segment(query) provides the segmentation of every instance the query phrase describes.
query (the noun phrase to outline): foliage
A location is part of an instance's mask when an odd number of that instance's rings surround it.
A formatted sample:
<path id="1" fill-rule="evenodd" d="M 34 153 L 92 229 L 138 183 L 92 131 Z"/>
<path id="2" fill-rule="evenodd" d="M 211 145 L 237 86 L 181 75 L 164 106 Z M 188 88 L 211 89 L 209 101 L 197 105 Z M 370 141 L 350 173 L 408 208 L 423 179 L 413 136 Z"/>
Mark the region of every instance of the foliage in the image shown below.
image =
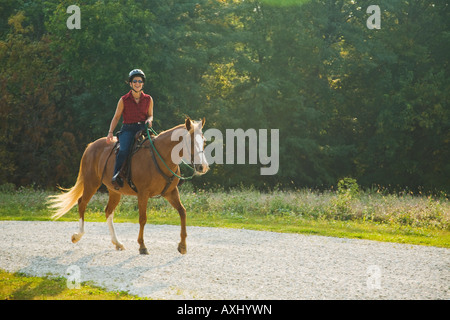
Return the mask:
<path id="1" fill-rule="evenodd" d="M 338 189 L 338 195 L 347 194 L 352 197 L 358 195 L 359 191 L 359 187 L 356 180 L 355 179 L 346 177 L 346 178 L 339 180 L 337 187 Z"/>
<path id="2" fill-rule="evenodd" d="M 119 97 L 130 89 L 125 82 L 128 70 L 142 68 L 149 77 L 144 90 L 153 96 L 155 103 L 155 129 L 162 131 L 182 122 L 185 114 L 194 118 L 207 117 L 207 128 L 280 129 L 280 170 L 276 176 L 259 176 L 259 165 L 213 165 L 211 173 L 193 182 L 195 186 L 205 188 L 247 186 L 254 185 L 258 190 L 272 189 L 277 185 L 292 188 L 329 188 L 344 177 L 355 177 L 362 189 L 380 185 L 396 189 L 450 191 L 450 148 L 449 13 L 449 6 L 443 1 L 378 0 L 381 11 L 381 30 L 371 30 L 366 27 L 368 1 L 334 0 L 239 1 L 235 0 L 159 1 L 153 0 L 85 1 L 81 5 L 81 29 L 68 30 L 66 26 L 68 1 L 7 1 L 0 3 L 0 142 L 0 184 L 11 183 L 17 186 L 33 185 L 53 188 L 58 184 L 70 186 L 76 178 L 80 158 L 87 143 L 105 135 Z"/>
<path id="3" fill-rule="evenodd" d="M 352 218 L 352 205 L 354 201 L 358 196 L 359 192 L 359 187 L 355 179 L 349 177 L 339 180 L 337 188 L 337 197 L 331 201 L 332 205 L 328 214 L 332 216 L 336 219 L 348 220 Z"/>

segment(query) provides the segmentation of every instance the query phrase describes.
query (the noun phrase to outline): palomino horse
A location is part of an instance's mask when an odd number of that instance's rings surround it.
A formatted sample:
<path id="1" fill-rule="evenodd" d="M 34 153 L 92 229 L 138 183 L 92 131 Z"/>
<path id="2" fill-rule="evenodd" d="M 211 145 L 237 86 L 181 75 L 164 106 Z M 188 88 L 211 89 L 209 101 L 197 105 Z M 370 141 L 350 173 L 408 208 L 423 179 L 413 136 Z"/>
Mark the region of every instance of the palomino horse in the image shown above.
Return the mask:
<path id="1" fill-rule="evenodd" d="M 56 211 L 52 218 L 57 219 L 67 213 L 77 202 L 79 214 L 79 232 L 72 234 L 72 243 L 78 242 L 84 234 L 84 214 L 88 203 L 103 182 L 109 190 L 109 200 L 105 209 L 107 222 L 113 243 L 117 250 L 123 250 L 124 246 L 117 238 L 113 223 L 114 210 L 118 204 L 122 195 L 137 195 L 138 201 L 140 230 L 138 236 L 139 250 L 140 254 L 148 254 L 144 241 L 144 229 L 147 219 L 147 203 L 149 198 L 161 195 L 178 211 L 181 223 L 181 240 L 178 246 L 178 251 L 182 254 L 186 254 L 186 208 L 181 204 L 178 188 L 179 178 L 171 172 L 180 173 L 178 165 L 182 158 L 193 164 L 196 174 L 201 175 L 207 173 L 209 166 L 203 153 L 204 141 L 202 130 L 205 120 L 199 121 L 193 121 L 187 117 L 185 123 L 163 132 L 154 139 L 154 145 L 161 156 L 152 156 L 153 150 L 148 139 L 143 146 L 133 156 L 131 171 L 134 184 L 137 189 L 137 193 L 125 182 L 123 187 L 118 190 L 115 189 L 111 182 L 115 161 L 115 157 L 112 153 L 113 143 L 107 145 L 106 138 L 101 138 L 88 145 L 81 160 L 79 172 L 76 184 L 65 193 L 50 197 L 49 201 L 50 207 Z M 183 142 L 183 149 L 179 146 Z M 190 147 L 185 142 L 189 141 Z M 164 159 L 165 165 L 160 159 Z"/>

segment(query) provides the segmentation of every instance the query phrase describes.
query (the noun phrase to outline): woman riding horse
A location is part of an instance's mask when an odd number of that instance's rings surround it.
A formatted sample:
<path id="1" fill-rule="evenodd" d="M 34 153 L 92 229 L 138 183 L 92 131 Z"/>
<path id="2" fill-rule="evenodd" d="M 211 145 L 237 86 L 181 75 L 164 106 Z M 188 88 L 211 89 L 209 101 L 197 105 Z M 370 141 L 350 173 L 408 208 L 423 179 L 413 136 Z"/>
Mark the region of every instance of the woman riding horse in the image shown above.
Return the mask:
<path id="1" fill-rule="evenodd" d="M 84 225 L 85 211 L 88 203 L 102 183 L 107 187 L 109 194 L 109 199 L 105 209 L 106 220 L 111 234 L 111 239 L 117 250 L 123 250 L 124 246 L 117 238 L 113 222 L 114 211 L 123 195 L 132 195 L 137 196 L 139 213 L 139 231 L 138 240 L 140 254 L 148 254 L 144 241 L 144 228 L 147 221 L 147 205 L 148 199 L 159 195 L 165 198 L 179 213 L 181 225 L 181 240 L 178 246 L 178 252 L 186 254 L 186 210 L 181 201 L 177 185 L 181 177 L 179 165 L 181 161 L 180 157 L 192 165 L 195 175 L 204 175 L 209 169 L 204 152 L 204 137 L 202 131 L 205 121 L 193 121 L 187 117 L 184 123 L 161 133 L 154 138 L 152 144 L 148 139 L 143 145 L 133 156 L 131 171 L 137 191 L 133 190 L 128 184 L 118 190 L 112 185 L 111 180 L 116 159 L 112 156 L 113 144 L 107 142 L 107 138 L 103 137 L 89 144 L 82 157 L 76 183 L 71 189 L 64 189 L 64 193 L 49 197 L 50 208 L 55 210 L 54 219 L 58 219 L 65 214 L 78 203 L 79 221 L 79 231 L 72 235 L 72 242 L 77 243 L 85 233 Z"/>

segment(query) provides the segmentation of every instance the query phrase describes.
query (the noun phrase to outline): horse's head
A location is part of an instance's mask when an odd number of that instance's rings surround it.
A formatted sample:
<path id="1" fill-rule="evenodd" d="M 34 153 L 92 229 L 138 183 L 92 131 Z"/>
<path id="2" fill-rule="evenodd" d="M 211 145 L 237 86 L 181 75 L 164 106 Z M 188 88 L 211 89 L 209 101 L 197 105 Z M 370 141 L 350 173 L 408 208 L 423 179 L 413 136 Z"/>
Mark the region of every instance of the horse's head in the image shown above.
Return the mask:
<path id="1" fill-rule="evenodd" d="M 188 163 L 194 166 L 196 173 L 200 175 L 205 174 L 209 170 L 209 166 L 207 162 L 206 158 L 204 154 L 204 148 L 206 143 L 206 139 L 203 135 L 202 129 L 205 123 L 205 118 L 198 121 L 193 121 L 188 116 L 185 120 L 185 128 L 189 133 L 187 141 L 188 142 L 187 146 L 189 151 L 187 155 L 183 155 L 183 159 Z"/>

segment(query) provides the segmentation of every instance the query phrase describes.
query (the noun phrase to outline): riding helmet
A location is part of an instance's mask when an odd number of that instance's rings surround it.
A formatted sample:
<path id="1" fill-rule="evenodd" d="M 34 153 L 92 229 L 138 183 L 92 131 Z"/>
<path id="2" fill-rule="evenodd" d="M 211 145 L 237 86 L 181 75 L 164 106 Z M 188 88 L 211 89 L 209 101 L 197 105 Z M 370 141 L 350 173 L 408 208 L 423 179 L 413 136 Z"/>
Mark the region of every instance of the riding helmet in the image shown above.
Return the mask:
<path id="1" fill-rule="evenodd" d="M 144 72 L 142 70 L 138 69 L 133 69 L 129 74 L 129 82 L 131 82 L 132 81 L 134 77 L 138 76 L 142 77 L 142 81 L 143 79 L 144 83 L 146 78 Z"/>

